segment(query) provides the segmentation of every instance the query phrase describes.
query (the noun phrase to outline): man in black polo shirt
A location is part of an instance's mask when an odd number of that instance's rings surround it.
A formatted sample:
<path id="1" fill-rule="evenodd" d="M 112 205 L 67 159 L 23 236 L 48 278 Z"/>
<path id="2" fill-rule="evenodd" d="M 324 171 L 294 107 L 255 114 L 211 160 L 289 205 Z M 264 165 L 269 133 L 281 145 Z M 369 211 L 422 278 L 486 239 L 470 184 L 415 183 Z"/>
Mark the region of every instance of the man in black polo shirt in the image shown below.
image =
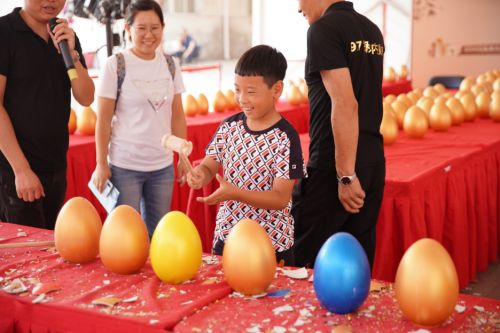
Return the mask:
<path id="1" fill-rule="evenodd" d="M 320 248 L 329 237 L 339 231 L 349 232 L 359 240 L 366 252 L 371 265 L 373 265 L 375 246 L 376 224 L 383 194 L 385 178 L 385 162 L 382 137 L 379 132 L 382 115 L 382 83 L 384 44 L 382 34 L 375 24 L 355 11 L 351 2 L 334 0 L 299 0 L 299 10 L 310 23 L 307 40 L 307 56 L 305 66 L 305 77 L 309 90 L 310 116 L 310 158 L 308 164 L 308 178 L 300 180 L 294 190 L 292 211 L 295 221 L 295 239 L 294 252 L 297 265 L 312 266 Z"/>
<path id="2" fill-rule="evenodd" d="M 17 8 L 11 13 L 0 18 L 0 216 L 0 220 L 20 224 L 53 229 L 58 212 L 63 203 L 66 189 L 66 155 L 69 139 L 67 126 L 70 112 L 71 89 L 76 100 L 81 104 L 87 106 L 93 102 L 94 94 L 94 85 L 86 69 L 78 39 L 65 20 L 59 19 L 52 36 L 49 31 L 47 22 L 60 12 L 65 4 L 64 0 L 49 1 L 33 0 L 25 0 L 23 9 Z M 62 40 L 67 40 L 79 78 L 70 81 L 61 55 L 55 46 Z"/>

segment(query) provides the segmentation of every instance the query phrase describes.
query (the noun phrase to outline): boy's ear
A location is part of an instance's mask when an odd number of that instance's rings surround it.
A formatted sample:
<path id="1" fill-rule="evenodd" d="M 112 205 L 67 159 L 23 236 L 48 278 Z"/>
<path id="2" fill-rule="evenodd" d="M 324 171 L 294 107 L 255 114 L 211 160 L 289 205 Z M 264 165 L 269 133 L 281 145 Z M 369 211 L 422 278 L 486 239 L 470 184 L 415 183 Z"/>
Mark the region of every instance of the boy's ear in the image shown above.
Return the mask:
<path id="1" fill-rule="evenodd" d="M 282 80 L 278 80 L 273 86 L 273 91 L 275 99 L 278 100 L 281 95 L 283 91 L 284 86 L 284 82 Z"/>

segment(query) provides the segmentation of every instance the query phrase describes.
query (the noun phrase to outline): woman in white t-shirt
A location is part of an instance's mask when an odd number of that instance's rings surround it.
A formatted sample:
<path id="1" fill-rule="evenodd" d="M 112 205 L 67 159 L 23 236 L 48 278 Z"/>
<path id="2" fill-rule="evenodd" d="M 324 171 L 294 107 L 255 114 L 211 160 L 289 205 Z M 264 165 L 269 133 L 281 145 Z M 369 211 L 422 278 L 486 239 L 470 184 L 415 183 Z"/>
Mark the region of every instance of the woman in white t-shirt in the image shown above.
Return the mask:
<path id="1" fill-rule="evenodd" d="M 98 94 L 98 112 L 96 132 L 96 143 L 97 165 L 91 179 L 101 193 L 108 179 L 120 192 L 117 205 L 126 204 L 140 211 L 151 236 L 158 222 L 169 211 L 174 178 L 173 153 L 162 148 L 161 139 L 166 134 L 172 134 L 181 138 L 186 138 L 186 123 L 182 106 L 181 95 L 185 90 L 178 63 L 169 63 L 159 47 L 162 41 L 164 22 L 161 8 L 154 0 L 139 0 L 133 2 L 129 7 L 125 28 L 131 42 L 131 47 L 122 53 L 126 71 L 120 88 L 118 82 L 120 70 L 123 74 L 124 69 L 117 70 L 119 62 L 117 55 L 108 58 L 100 76 Z M 179 175 L 184 179 L 185 170 L 179 169 Z"/>

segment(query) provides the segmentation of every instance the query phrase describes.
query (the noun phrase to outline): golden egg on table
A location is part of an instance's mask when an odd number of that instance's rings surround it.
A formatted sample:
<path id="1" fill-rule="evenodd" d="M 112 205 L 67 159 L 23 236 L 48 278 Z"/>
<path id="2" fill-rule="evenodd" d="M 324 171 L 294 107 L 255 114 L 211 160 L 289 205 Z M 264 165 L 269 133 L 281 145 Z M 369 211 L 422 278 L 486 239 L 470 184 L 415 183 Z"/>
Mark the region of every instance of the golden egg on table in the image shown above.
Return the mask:
<path id="1" fill-rule="evenodd" d="M 477 108 L 474 96 L 471 94 L 465 94 L 460 97 L 460 102 L 462 103 L 464 110 L 464 120 L 469 122 L 474 120 L 476 117 L 476 112 Z"/>
<path id="2" fill-rule="evenodd" d="M 216 94 L 213 101 L 213 110 L 216 112 L 221 113 L 226 111 L 227 109 L 227 100 L 224 94 L 219 89 Z"/>
<path id="3" fill-rule="evenodd" d="M 398 136 L 399 130 L 396 117 L 394 111 L 388 110 L 389 111 L 384 111 L 383 116 L 380 127 L 380 133 L 382 134 L 383 138 L 384 145 L 391 145 L 396 141 Z"/>
<path id="4" fill-rule="evenodd" d="M 395 280 L 395 297 L 405 317 L 419 325 L 430 327 L 440 325 L 453 313 L 458 300 L 459 291 L 458 276 L 453 261 L 444 247 L 437 241 L 428 238 L 424 238 L 417 241 L 410 246 L 403 256 L 398 267 Z"/>
<path id="5" fill-rule="evenodd" d="M 452 124 L 452 117 L 451 112 L 447 106 L 443 103 L 434 104 L 429 113 L 429 124 L 432 129 L 436 131 L 447 131 Z"/>
<path id="6" fill-rule="evenodd" d="M 429 97 L 433 99 L 437 97 L 439 94 L 433 87 L 429 86 L 425 88 L 423 92 L 423 96 Z"/>
<path id="7" fill-rule="evenodd" d="M 201 265 L 202 259 L 202 246 L 199 234 L 195 226 L 189 217 L 183 213 L 178 211 L 171 211 L 162 218 L 155 229 L 152 237 L 150 249 L 150 259 L 153 270 L 160 280 L 167 283 L 174 284 L 179 284 L 194 277 Z"/>
<path id="8" fill-rule="evenodd" d="M 455 125 L 459 125 L 465 121 L 465 111 L 462 104 L 458 99 L 454 97 L 450 97 L 446 102 L 446 105 L 450 110 L 452 118 L 452 125 L 457 126 Z"/>
<path id="9" fill-rule="evenodd" d="M 201 92 L 198 96 L 197 100 L 198 104 L 198 114 L 201 115 L 205 115 L 208 113 L 209 107 L 209 103 L 207 97 L 202 93 Z"/>
<path id="10" fill-rule="evenodd" d="M 391 104 L 395 101 L 397 97 L 393 94 L 390 94 L 386 96 L 383 98 L 384 103 L 385 102 Z"/>
<path id="11" fill-rule="evenodd" d="M 81 134 L 82 135 L 94 135 L 97 118 L 96 114 L 95 113 L 91 107 L 84 107 L 78 115 L 76 120 L 77 124 L 77 133 Z"/>
<path id="12" fill-rule="evenodd" d="M 491 119 L 497 122 L 500 121 L 500 98 L 494 98 L 491 102 L 490 106 L 489 115 Z"/>
<path id="13" fill-rule="evenodd" d="M 227 109 L 230 110 L 236 109 L 238 107 L 238 103 L 237 103 L 234 91 L 232 89 L 228 89 L 225 95 L 227 103 Z"/>
<path id="14" fill-rule="evenodd" d="M 99 214 L 91 203 L 86 199 L 82 197 L 75 197 L 68 200 L 61 209 L 58 214 L 54 231 L 54 239 L 56 248 L 61 257 L 68 261 L 75 263 L 84 263 L 89 262 L 95 259 L 99 252 L 99 240 L 102 227 L 102 223 Z"/>
<path id="15" fill-rule="evenodd" d="M 145 224 L 139 213 L 133 208 L 127 205 L 120 205 L 114 209 L 106 219 L 101 232 L 100 241 L 100 258 L 104 265 L 109 271 L 120 274 L 130 274 L 138 272 L 143 266 L 147 259 L 149 252 L 149 235 Z"/>
<path id="16" fill-rule="evenodd" d="M 406 134 L 410 137 L 415 138 L 419 138 L 423 137 L 426 133 L 428 128 L 428 119 L 426 113 L 420 108 L 416 106 L 412 106 L 405 114 L 403 121 L 403 129 Z"/>
<path id="17" fill-rule="evenodd" d="M 491 101 L 491 98 L 489 93 L 485 91 L 484 91 L 477 95 L 477 96 L 475 100 L 477 108 L 476 113 L 477 116 L 481 118 L 488 118 L 489 116 L 489 109 Z"/>
<path id="18" fill-rule="evenodd" d="M 193 117 L 197 115 L 198 113 L 198 103 L 196 99 L 191 94 L 187 94 L 183 100 L 183 108 L 184 112 L 187 117 Z"/>
<path id="19" fill-rule="evenodd" d="M 413 105 L 414 104 L 410 98 L 408 98 L 406 94 L 401 94 L 399 95 L 398 95 L 396 100 L 401 102 L 405 105 L 407 109 Z"/>
<path id="20" fill-rule="evenodd" d="M 497 78 L 493 83 L 493 88 L 495 91 L 499 91 L 500 89 L 500 78 Z"/>
<path id="21" fill-rule="evenodd" d="M 223 267 L 225 279 L 234 290 L 246 295 L 255 295 L 265 292 L 273 280 L 276 270 L 276 258 L 272 243 L 266 232 L 256 221 L 250 220 L 242 220 L 234 226 L 226 240 L 223 252 Z"/>
<path id="22" fill-rule="evenodd" d="M 395 113 L 399 129 L 403 127 L 403 120 L 408 108 L 406 106 L 403 102 L 396 100 L 391 105 L 391 106 Z"/>
<path id="23" fill-rule="evenodd" d="M 70 110 L 70 115 L 68 123 L 68 130 L 69 134 L 73 134 L 76 131 L 77 127 L 77 118 L 75 110 L 72 107 Z"/>
<path id="24" fill-rule="evenodd" d="M 417 106 L 426 112 L 428 115 L 431 109 L 434 104 L 434 100 L 432 98 L 424 96 L 423 96 L 417 101 L 416 106 Z"/>
<path id="25" fill-rule="evenodd" d="M 460 91 L 469 91 L 475 83 L 475 79 L 471 77 L 465 77 L 461 82 L 459 88 Z"/>
<path id="26" fill-rule="evenodd" d="M 444 94 L 446 90 L 446 87 L 441 83 L 435 83 L 437 84 L 433 85 L 434 90 L 436 90 L 438 94 Z"/>

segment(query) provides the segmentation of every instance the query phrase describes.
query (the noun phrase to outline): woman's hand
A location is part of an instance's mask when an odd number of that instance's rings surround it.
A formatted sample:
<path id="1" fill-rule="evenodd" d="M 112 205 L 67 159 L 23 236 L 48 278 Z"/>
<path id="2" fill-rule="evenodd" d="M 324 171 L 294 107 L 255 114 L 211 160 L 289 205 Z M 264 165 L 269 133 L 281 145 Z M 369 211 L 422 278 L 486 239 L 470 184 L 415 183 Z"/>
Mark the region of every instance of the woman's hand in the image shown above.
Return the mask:
<path id="1" fill-rule="evenodd" d="M 98 164 L 91 177 L 93 183 L 96 187 L 99 192 L 100 192 L 101 194 L 105 187 L 106 183 L 111 176 L 111 171 L 107 163 L 105 164 Z"/>

